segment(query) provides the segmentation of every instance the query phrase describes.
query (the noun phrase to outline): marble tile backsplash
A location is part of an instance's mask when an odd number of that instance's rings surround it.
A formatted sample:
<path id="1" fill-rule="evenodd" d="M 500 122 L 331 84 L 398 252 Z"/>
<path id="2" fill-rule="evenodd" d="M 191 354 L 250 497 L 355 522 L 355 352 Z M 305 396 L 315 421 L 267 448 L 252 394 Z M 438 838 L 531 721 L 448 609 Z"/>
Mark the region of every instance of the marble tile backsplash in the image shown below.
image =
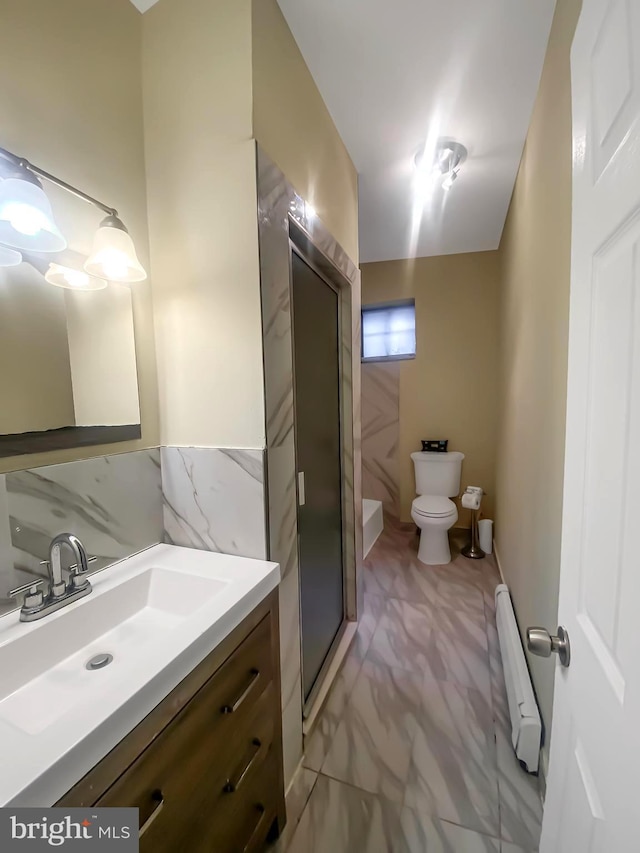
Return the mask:
<path id="1" fill-rule="evenodd" d="M 46 568 L 40 563 L 48 557 L 49 543 L 56 534 L 67 531 L 75 533 L 83 542 L 89 555 L 97 557 L 90 570 L 95 571 L 163 540 L 160 452 L 158 448 L 125 453 L 13 472 L 5 475 L 5 511 L 7 515 L 11 545 L 9 566 L 4 560 L 0 572 L 0 610 L 12 609 L 16 603 L 7 597 L 9 588 L 25 583 L 34 576 L 47 576 Z M 0 531 L 6 520 L 0 519 Z"/>
<path id="2" fill-rule="evenodd" d="M 249 450 L 171 446 L 161 448 L 161 458 L 165 541 L 173 544 L 247 557 L 266 559 L 267 551 L 264 484 L 264 454 L 262 450 Z"/>
<path id="3" fill-rule="evenodd" d="M 0 614 L 16 608 L 16 602 L 8 596 L 8 590 L 48 574 L 41 562 L 47 558 L 50 541 L 59 532 L 74 532 L 83 542 L 90 556 L 98 557 L 90 567 L 93 572 L 162 541 L 185 546 L 264 559 L 267 553 L 264 495 L 264 455 L 262 450 L 166 447 L 143 450 L 18 471 L 0 475 Z"/>

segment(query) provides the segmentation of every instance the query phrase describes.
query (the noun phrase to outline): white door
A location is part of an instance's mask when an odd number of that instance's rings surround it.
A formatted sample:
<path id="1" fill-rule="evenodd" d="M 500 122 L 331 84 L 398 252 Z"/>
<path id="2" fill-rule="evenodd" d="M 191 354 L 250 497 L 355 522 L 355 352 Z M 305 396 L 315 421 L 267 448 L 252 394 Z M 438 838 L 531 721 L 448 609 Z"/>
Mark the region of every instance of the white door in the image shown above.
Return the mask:
<path id="1" fill-rule="evenodd" d="M 572 655 L 569 669 L 557 664 L 550 765 L 540 853 L 628 853 L 640 851 L 640 0 L 585 0 L 571 56 L 573 107 L 573 224 L 566 449 L 559 620 L 568 630 Z"/>

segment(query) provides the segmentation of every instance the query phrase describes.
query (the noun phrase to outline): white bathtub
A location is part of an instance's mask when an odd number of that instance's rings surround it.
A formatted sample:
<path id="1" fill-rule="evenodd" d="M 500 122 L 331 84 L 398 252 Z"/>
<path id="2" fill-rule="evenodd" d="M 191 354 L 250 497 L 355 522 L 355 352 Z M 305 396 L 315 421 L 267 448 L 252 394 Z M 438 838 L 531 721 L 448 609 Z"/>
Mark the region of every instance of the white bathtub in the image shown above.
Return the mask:
<path id="1" fill-rule="evenodd" d="M 371 548 L 383 530 L 383 515 L 382 502 L 377 500 L 363 499 L 363 556 L 366 557 Z"/>

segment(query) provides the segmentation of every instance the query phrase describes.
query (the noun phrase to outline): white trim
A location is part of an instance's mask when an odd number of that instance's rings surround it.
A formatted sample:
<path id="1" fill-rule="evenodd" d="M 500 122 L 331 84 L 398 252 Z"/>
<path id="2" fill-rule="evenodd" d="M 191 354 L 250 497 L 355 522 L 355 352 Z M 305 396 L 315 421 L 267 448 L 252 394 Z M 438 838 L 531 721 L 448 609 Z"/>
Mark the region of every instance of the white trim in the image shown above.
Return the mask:
<path id="1" fill-rule="evenodd" d="M 501 578 L 502 583 L 508 587 L 509 586 L 505 579 L 504 572 L 503 572 L 499 555 L 495 538 L 494 537 L 493 544 L 493 550 L 495 557 L 496 564 Z"/>

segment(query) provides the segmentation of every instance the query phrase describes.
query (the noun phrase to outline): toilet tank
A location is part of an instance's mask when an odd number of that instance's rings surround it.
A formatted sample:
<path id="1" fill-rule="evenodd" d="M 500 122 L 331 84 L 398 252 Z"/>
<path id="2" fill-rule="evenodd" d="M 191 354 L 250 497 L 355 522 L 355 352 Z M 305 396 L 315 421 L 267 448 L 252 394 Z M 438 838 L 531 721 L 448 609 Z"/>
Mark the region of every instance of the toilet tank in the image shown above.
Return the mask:
<path id="1" fill-rule="evenodd" d="M 416 489 L 418 495 L 428 495 L 448 497 L 455 497 L 460 493 L 461 470 L 464 454 L 456 451 L 443 453 L 431 452 L 415 452 L 411 454 L 415 469 Z"/>

